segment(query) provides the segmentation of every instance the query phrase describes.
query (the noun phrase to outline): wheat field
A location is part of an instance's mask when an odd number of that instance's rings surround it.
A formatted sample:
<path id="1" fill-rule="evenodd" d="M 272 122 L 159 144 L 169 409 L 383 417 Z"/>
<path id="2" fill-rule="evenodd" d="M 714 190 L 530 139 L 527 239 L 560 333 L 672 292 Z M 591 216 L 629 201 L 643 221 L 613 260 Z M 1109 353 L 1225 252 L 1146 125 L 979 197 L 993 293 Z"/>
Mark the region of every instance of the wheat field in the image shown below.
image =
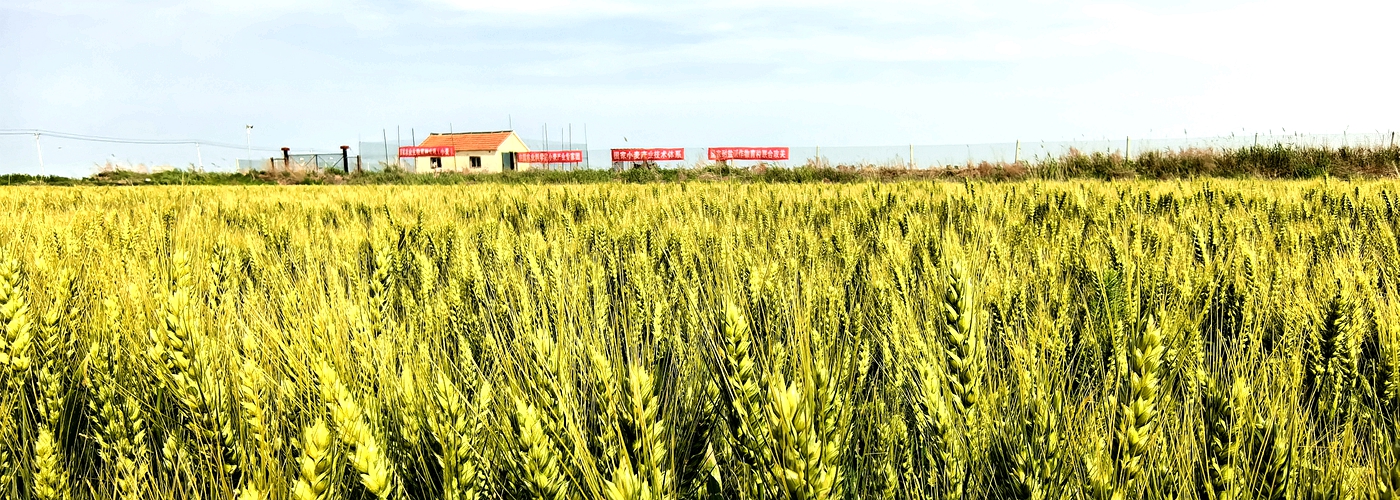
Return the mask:
<path id="1" fill-rule="evenodd" d="M 0 192 L 0 381 L 0 490 L 7 499 L 611 499 L 1395 499 L 1400 482 L 1400 284 L 1400 196 L 1395 182 L 1166 181 L 1162 182 L 881 183 L 791 186 L 718 183 L 575 186 L 142 188 L 11 188 Z"/>

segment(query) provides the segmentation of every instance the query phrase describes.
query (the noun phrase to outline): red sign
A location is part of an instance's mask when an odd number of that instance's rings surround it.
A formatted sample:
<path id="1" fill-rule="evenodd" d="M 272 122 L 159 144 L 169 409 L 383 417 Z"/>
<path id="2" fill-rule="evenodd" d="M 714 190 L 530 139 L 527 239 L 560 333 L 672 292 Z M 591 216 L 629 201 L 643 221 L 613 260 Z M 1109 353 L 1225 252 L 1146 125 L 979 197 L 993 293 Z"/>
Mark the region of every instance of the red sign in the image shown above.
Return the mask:
<path id="1" fill-rule="evenodd" d="M 583 152 L 580 150 L 561 150 L 559 151 L 540 151 L 522 152 L 516 153 L 516 157 L 517 161 L 525 163 L 581 163 L 583 160 Z"/>
<path id="2" fill-rule="evenodd" d="M 731 160 L 789 160 L 789 148 L 785 147 L 721 147 L 708 149 L 708 159 L 716 161 Z"/>
<path id="3" fill-rule="evenodd" d="M 399 148 L 398 156 L 403 157 L 442 157 L 455 155 L 455 147 L 451 146 L 431 147 L 406 146 Z"/>
<path id="4" fill-rule="evenodd" d="M 645 161 L 671 161 L 684 160 L 684 148 L 652 148 L 650 149 L 611 149 L 612 162 Z"/>

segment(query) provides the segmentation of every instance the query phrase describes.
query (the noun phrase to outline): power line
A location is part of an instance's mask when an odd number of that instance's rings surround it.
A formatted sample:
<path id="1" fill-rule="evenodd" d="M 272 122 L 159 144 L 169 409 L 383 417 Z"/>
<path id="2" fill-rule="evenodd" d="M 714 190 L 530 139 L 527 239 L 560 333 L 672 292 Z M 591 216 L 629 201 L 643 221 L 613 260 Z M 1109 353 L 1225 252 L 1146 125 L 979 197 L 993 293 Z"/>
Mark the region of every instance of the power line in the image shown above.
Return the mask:
<path id="1" fill-rule="evenodd" d="M 37 129 L 0 129 L 0 135 L 41 135 L 64 139 L 92 142 L 151 145 L 190 145 L 218 147 L 232 149 L 249 149 L 247 146 L 221 142 L 190 139 L 167 140 L 155 139 L 140 139 L 120 138 L 79 134 Z M 273 148 L 257 147 L 252 150 L 278 152 L 281 148 Z"/>

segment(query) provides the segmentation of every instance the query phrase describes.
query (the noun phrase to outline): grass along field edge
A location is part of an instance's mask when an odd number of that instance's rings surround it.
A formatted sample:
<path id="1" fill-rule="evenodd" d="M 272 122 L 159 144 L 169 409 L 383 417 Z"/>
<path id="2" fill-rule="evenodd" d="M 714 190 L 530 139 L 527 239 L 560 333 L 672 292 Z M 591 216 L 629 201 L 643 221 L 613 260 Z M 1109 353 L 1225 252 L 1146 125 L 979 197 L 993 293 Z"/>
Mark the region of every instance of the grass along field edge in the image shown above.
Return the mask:
<path id="1" fill-rule="evenodd" d="M 1400 147 L 1319 147 L 1278 145 L 1223 149 L 1148 150 L 1130 158 L 1117 153 L 1096 152 L 1087 154 L 1072 150 L 1064 156 L 1038 158 L 1017 163 L 988 162 L 923 169 L 830 164 L 819 158 L 791 168 L 759 166 L 743 168 L 714 164 L 690 168 L 639 168 L 623 171 L 601 170 L 512 172 L 495 174 L 417 174 L 391 169 L 344 174 L 325 172 L 303 173 L 217 173 L 175 169 L 153 173 L 110 171 L 79 179 L 63 177 L 20 174 L 0 175 L 0 185 L 158 185 L 359 184 L 442 185 L 488 183 L 520 184 L 649 183 L 653 182 L 720 181 L 783 183 L 841 183 L 875 181 L 982 179 L 997 181 L 1034 179 L 1051 180 L 1084 179 L 1175 179 L 1205 177 L 1236 178 L 1305 179 L 1327 176 L 1349 178 L 1380 178 L 1400 176 Z"/>

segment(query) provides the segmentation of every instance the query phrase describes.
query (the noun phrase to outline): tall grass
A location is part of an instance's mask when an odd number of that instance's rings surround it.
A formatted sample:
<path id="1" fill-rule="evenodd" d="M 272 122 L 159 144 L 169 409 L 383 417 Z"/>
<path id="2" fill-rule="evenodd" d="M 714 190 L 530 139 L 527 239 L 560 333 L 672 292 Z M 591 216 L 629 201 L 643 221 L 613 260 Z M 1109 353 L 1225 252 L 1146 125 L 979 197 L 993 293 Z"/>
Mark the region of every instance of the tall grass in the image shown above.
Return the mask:
<path id="1" fill-rule="evenodd" d="M 737 183 L 553 186 L 13 188 L 0 192 L 0 382 L 0 490 L 5 498 L 86 499 L 855 499 L 1176 499 L 1393 498 L 1400 483 L 1400 359 L 1396 183 L 1325 181 L 924 182 L 783 186 Z"/>

